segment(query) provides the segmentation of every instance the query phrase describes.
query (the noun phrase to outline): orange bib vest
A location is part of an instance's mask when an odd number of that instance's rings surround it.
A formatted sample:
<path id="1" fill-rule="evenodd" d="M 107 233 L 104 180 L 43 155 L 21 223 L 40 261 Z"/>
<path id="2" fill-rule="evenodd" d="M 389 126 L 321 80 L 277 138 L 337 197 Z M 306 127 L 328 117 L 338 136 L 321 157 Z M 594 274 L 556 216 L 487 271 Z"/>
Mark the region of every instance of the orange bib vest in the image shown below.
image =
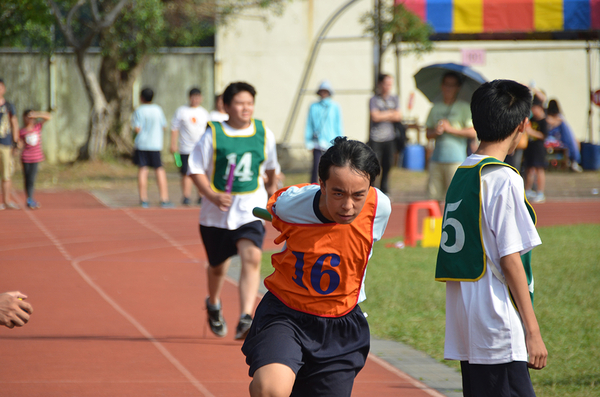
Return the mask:
<path id="1" fill-rule="evenodd" d="M 265 279 L 265 286 L 286 305 L 295 310 L 323 317 L 340 317 L 350 312 L 358 304 L 359 295 L 373 243 L 373 230 L 377 204 L 377 192 L 370 187 L 363 210 L 351 224 L 328 223 L 324 224 L 296 224 L 284 222 L 275 213 L 272 208 L 280 194 L 284 192 L 286 188 L 279 191 L 269 199 L 267 208 L 273 216 L 272 224 L 281 233 L 275 240 L 275 244 L 286 242 L 285 250 L 272 256 L 272 264 L 275 269 L 274 273 Z"/>

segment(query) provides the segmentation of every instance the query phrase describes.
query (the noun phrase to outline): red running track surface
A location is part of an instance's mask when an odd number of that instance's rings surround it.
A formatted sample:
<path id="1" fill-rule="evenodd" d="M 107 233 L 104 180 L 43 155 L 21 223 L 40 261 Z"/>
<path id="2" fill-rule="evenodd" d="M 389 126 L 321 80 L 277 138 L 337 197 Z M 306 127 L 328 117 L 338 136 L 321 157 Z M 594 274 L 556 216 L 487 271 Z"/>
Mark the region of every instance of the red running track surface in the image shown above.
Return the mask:
<path id="1" fill-rule="evenodd" d="M 240 343 L 233 340 L 233 331 L 224 339 L 215 338 L 207 328 L 204 301 L 206 295 L 205 256 L 198 234 L 198 209 L 107 209 L 88 193 L 80 192 L 40 192 L 37 196 L 44 207 L 37 211 L 1 211 L 0 216 L 0 287 L 1 291 L 19 290 L 27 294 L 34 308 L 32 319 L 25 327 L 12 329 L 0 328 L 0 394 L 10 396 L 247 396 L 249 379 Z M 440 396 L 440 394 L 375 357 L 371 357 L 355 381 L 354 396 Z M 224 286 L 223 300 L 225 317 L 231 328 L 236 325 L 238 314 L 237 290 L 234 280 Z M 270 228 L 267 240 L 272 242 L 275 232 Z"/>

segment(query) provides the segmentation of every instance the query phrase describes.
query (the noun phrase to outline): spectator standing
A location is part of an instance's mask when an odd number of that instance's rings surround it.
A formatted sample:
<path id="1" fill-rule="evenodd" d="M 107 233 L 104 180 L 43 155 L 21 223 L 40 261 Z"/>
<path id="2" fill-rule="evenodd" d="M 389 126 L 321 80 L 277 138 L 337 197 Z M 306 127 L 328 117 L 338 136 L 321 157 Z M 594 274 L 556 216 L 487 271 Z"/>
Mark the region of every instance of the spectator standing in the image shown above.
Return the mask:
<path id="1" fill-rule="evenodd" d="M 23 114 L 23 118 L 24 128 L 21 129 L 19 135 L 23 149 L 21 157 L 24 179 L 25 192 L 27 197 L 26 202 L 27 207 L 31 209 L 36 209 L 40 208 L 40 204 L 33 199 L 34 187 L 35 181 L 38 169 L 38 164 L 44 160 L 44 155 L 42 151 L 41 143 L 42 139 L 41 134 L 43 124 L 51 119 L 51 114 L 47 112 L 35 111 L 27 109 Z"/>
<path id="2" fill-rule="evenodd" d="M 579 145 L 570 126 L 565 120 L 557 100 L 553 99 L 548 102 L 547 114 L 548 132 L 548 137 L 552 137 L 560 141 L 563 147 L 567 148 L 569 156 L 571 170 L 577 172 L 581 172 L 583 171 L 580 165 L 581 159 Z"/>
<path id="3" fill-rule="evenodd" d="M 545 196 L 544 192 L 545 186 L 545 169 L 547 165 L 546 157 L 547 151 L 544 145 L 548 130 L 543 100 L 539 95 L 534 95 L 531 108 L 532 117 L 526 131 L 529 137 L 528 145 L 524 152 L 524 164 L 526 176 L 525 181 L 525 185 L 526 195 L 529 201 L 536 203 L 541 203 L 545 202 Z M 537 189 L 533 191 L 534 183 Z"/>
<path id="4" fill-rule="evenodd" d="M 3 203 L 0 203 L 0 210 L 9 209 L 19 209 L 18 205 L 10 200 L 11 191 L 12 161 L 13 152 L 19 141 L 19 127 L 15 107 L 4 98 L 6 87 L 2 78 L 0 80 L 0 175 L 2 182 L 2 191 Z"/>
<path id="5" fill-rule="evenodd" d="M 441 85 L 442 101 L 435 102 L 426 120 L 427 138 L 435 140 L 435 147 L 431 156 L 429 166 L 428 195 L 432 199 L 443 201 L 448 188 L 456 170 L 467 157 L 467 151 L 468 139 L 476 139 L 476 133 L 472 123 L 470 105 L 466 102 L 456 98 L 461 88 L 462 80 L 460 74 L 449 72 L 443 75 Z"/>
<path id="6" fill-rule="evenodd" d="M 386 74 L 379 74 L 376 95 L 371 98 L 369 103 L 370 117 L 370 129 L 368 145 L 373 149 L 380 163 L 382 171 L 381 176 L 380 190 L 387 194 L 389 190 L 388 181 L 389 173 L 393 163 L 394 153 L 396 146 L 396 128 L 395 123 L 400 123 L 402 119 L 402 114 L 399 108 L 399 101 L 398 97 L 391 94 L 393 83 L 393 77 Z"/>
<path id="7" fill-rule="evenodd" d="M 239 253 L 241 260 L 241 272 L 239 284 L 240 316 L 234 339 L 243 340 L 251 326 L 260 280 L 260 267 L 265 229 L 262 221 L 258 220 L 252 213 L 253 207 L 265 207 L 269 196 L 275 192 L 277 184 L 276 172 L 279 168 L 274 134 L 259 120 L 252 119 L 256 91 L 251 85 L 243 82 L 229 84 L 223 95 L 224 107 L 230 118 L 225 122 L 209 122 L 209 126 L 189 156 L 189 173 L 198 189 L 204 198 L 199 220 L 201 237 L 206 250 L 209 263 L 207 270 L 209 295 L 206 299 L 209 326 L 215 335 L 222 337 L 227 335 L 227 325 L 222 314 L 221 292 L 231 257 Z"/>
<path id="8" fill-rule="evenodd" d="M 173 204 L 169 200 L 166 173 L 161 160 L 161 152 L 163 148 L 164 134 L 167 124 L 162 108 L 159 105 L 152 103 L 154 93 L 152 89 L 148 88 L 144 88 L 141 92 L 140 98 L 142 103 L 134 112 L 132 116 L 132 126 L 136 134 L 133 161 L 139 167 L 138 176 L 138 185 L 141 208 L 149 208 L 147 191 L 148 173 L 150 167 L 155 169 L 160 199 L 160 206 L 163 208 L 172 208 Z"/>
<path id="9" fill-rule="evenodd" d="M 191 177 L 187 175 L 189 155 L 205 131 L 209 117 L 208 111 L 201 106 L 203 98 L 200 88 L 192 88 L 189 92 L 189 104 L 179 107 L 176 111 L 171 122 L 171 153 L 179 152 L 181 160 L 180 175 L 181 173 L 182 205 L 191 205 L 192 182 Z"/>
<path id="10" fill-rule="evenodd" d="M 229 115 L 225 112 L 223 100 L 223 95 L 221 94 L 216 96 L 215 97 L 215 109 L 210 112 L 209 117 L 210 121 L 214 121 L 221 122 L 226 121 L 229 119 Z"/>
<path id="11" fill-rule="evenodd" d="M 331 99 L 334 92 L 329 81 L 325 80 L 320 85 L 316 94 L 321 98 L 318 102 L 314 102 L 309 109 L 305 132 L 305 144 L 307 149 L 312 150 L 313 154 L 313 165 L 311 175 L 310 183 L 316 183 L 318 180 L 318 164 L 323 153 L 332 145 L 332 141 L 338 136 L 343 136 L 343 126 L 340 105 Z"/>

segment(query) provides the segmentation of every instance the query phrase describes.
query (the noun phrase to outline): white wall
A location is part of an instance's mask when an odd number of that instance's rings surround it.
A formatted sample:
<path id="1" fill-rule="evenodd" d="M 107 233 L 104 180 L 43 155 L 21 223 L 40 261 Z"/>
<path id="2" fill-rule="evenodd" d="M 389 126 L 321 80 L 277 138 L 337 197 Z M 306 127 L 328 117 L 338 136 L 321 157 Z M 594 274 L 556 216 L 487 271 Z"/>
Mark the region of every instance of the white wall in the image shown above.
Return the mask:
<path id="1" fill-rule="evenodd" d="M 285 125 L 292 106 L 313 41 L 324 23 L 334 11 L 348 0 L 296 0 L 288 5 L 282 16 L 270 16 L 267 23 L 251 16 L 259 15 L 259 11 L 248 11 L 248 16 L 242 17 L 217 33 L 215 85 L 217 91 L 221 91 L 232 81 L 247 81 L 258 89 L 255 116 L 265 120 L 280 142 L 283 137 Z M 489 79 L 506 78 L 529 84 L 532 80 L 552 98 L 557 98 L 562 106 L 566 117 L 580 140 L 588 140 L 588 106 L 589 102 L 587 60 L 584 42 L 576 41 L 563 42 L 527 41 L 480 41 L 476 42 L 437 42 L 435 52 L 421 57 L 410 55 L 401 58 L 401 96 L 402 109 L 405 113 L 409 95 L 415 91 L 413 75 L 423 66 L 440 62 L 462 62 L 462 48 L 485 49 L 485 64 L 472 66 Z M 322 79 L 329 79 L 335 89 L 341 91 L 333 97 L 341 104 L 346 134 L 355 139 L 366 140 L 368 123 L 368 100 L 371 95 L 373 67 L 373 50 L 371 39 L 348 41 L 327 41 L 323 43 L 308 85 L 309 94 L 302 97 L 300 112 L 293 129 L 291 144 L 302 148 L 304 126 L 308 105 L 317 98 L 313 93 Z M 364 35 L 364 28 L 359 22 L 360 16 L 372 8 L 372 0 L 358 1 L 343 14 L 326 37 L 355 37 Z M 417 92 L 414 108 L 411 115 L 423 123 L 431 105 L 423 95 Z M 600 88 L 600 54 L 595 43 L 596 49 L 591 52 L 593 61 L 592 86 L 595 90 Z M 395 54 L 391 49 L 385 54 L 382 71 L 395 75 Z M 600 110 L 594 105 L 593 118 L 594 141 L 600 141 Z"/>

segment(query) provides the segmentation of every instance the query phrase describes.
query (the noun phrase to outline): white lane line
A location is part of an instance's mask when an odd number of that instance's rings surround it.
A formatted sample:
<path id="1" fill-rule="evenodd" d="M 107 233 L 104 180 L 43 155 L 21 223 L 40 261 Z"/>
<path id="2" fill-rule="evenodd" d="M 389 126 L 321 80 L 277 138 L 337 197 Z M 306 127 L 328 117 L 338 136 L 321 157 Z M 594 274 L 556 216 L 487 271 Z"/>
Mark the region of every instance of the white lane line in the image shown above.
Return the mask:
<path id="1" fill-rule="evenodd" d="M 149 230 L 157 234 L 164 239 L 181 252 L 196 263 L 201 262 L 178 242 L 165 232 L 164 232 L 144 219 L 136 215 L 128 209 L 123 209 L 122 211 L 131 218 Z"/>
<path id="2" fill-rule="evenodd" d="M 411 384 L 417 388 L 422 390 L 433 397 L 446 397 L 440 393 L 436 390 L 431 388 L 425 384 L 413 378 L 374 354 L 369 352 L 369 359 L 393 373 L 399 377 L 404 379 Z"/>
<path id="3" fill-rule="evenodd" d="M 163 238 L 173 246 L 189 258 L 195 263 L 203 262 L 205 268 L 209 267 L 208 266 L 208 260 L 201 261 L 192 254 L 181 244 L 175 240 L 168 234 L 146 220 L 136 215 L 129 209 L 122 209 L 122 211 L 146 228 L 151 231 Z M 229 274 L 225 276 L 225 280 L 231 283 L 235 286 L 238 287 L 239 284 L 237 280 L 233 278 Z M 262 297 L 261 293 L 257 294 L 258 298 Z"/>
<path id="4" fill-rule="evenodd" d="M 110 305 L 119 313 L 123 316 L 145 337 L 155 346 L 160 353 L 187 378 L 189 382 L 195 386 L 205 397 L 215 397 L 207 388 L 203 386 L 201 382 L 193 376 L 189 370 L 182 364 L 159 342 L 153 337 L 151 333 L 147 330 L 132 316 L 128 313 L 119 305 L 95 283 L 79 265 L 80 260 L 74 260 L 64 247 L 60 241 L 33 215 L 32 211 L 24 211 L 27 215 L 38 228 L 45 234 L 64 257 L 70 262 L 72 266 L 89 285 Z"/>

